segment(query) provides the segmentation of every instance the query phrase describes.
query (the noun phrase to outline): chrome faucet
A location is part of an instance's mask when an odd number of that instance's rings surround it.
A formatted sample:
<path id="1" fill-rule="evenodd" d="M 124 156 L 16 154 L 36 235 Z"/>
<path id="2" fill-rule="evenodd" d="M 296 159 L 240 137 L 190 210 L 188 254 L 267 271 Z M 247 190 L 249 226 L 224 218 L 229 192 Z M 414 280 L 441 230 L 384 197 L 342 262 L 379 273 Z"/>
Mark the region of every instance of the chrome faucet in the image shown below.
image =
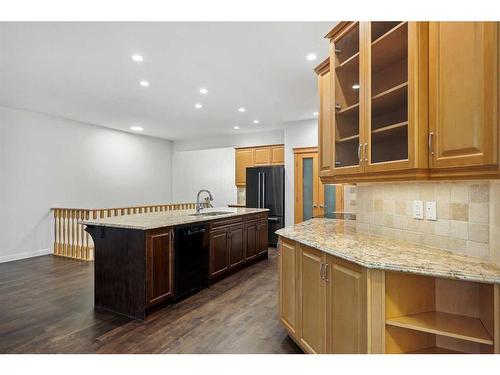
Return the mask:
<path id="1" fill-rule="evenodd" d="M 204 192 L 208 193 L 209 199 L 211 201 L 213 201 L 213 197 L 209 190 L 205 190 L 207 189 L 203 189 L 199 191 L 197 195 L 196 208 L 196 214 L 200 213 L 201 209 L 205 207 L 204 206 L 203 203 L 200 203 L 200 195 L 203 191 Z"/>

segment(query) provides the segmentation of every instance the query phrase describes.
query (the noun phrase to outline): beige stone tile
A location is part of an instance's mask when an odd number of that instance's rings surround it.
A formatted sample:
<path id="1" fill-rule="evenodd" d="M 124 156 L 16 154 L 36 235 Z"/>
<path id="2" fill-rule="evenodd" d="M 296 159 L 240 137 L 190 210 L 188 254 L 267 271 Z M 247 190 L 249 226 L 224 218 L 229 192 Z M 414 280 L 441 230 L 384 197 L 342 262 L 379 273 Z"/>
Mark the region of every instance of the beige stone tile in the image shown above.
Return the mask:
<path id="1" fill-rule="evenodd" d="M 490 255 L 490 250 L 488 244 L 480 243 L 472 241 L 467 241 L 467 244 L 466 255 L 483 259 L 489 259 Z"/>
<path id="2" fill-rule="evenodd" d="M 383 234 L 383 229 L 384 227 L 380 225 L 376 225 L 370 224 L 370 225 L 369 229 L 371 234 L 376 235 L 382 236 Z"/>
<path id="3" fill-rule="evenodd" d="M 438 204 L 443 203 L 449 203 L 451 194 L 450 193 L 452 184 L 444 182 L 445 183 L 437 183 L 435 189 L 435 198 L 438 203 Z"/>
<path id="4" fill-rule="evenodd" d="M 426 201 L 430 201 L 435 200 L 435 184 L 431 183 L 421 183 L 419 186 L 419 193 L 420 199 Z"/>
<path id="5" fill-rule="evenodd" d="M 385 199 L 384 202 L 384 206 L 383 210 L 385 214 L 394 214 L 395 210 L 395 201 L 392 199 Z"/>
<path id="6" fill-rule="evenodd" d="M 402 197 L 407 200 L 414 200 L 419 199 L 419 188 L 417 183 L 404 183 L 406 184 L 401 184 Z"/>
<path id="7" fill-rule="evenodd" d="M 356 222 L 356 229 L 358 233 L 369 233 L 369 224 L 365 223 Z"/>
<path id="8" fill-rule="evenodd" d="M 470 193 L 470 202 L 479 203 L 489 202 L 489 185 L 487 184 L 475 184 L 470 186 L 469 195 Z"/>
<path id="9" fill-rule="evenodd" d="M 384 201 L 381 199 L 375 199 L 374 202 L 374 207 L 373 211 L 379 213 L 379 212 L 383 212 L 384 206 Z"/>
<path id="10" fill-rule="evenodd" d="M 450 221 L 448 220 L 439 220 L 435 222 L 435 233 L 436 235 L 445 236 L 449 236 L 450 234 Z"/>
<path id="11" fill-rule="evenodd" d="M 393 227 L 394 219 L 394 215 L 390 214 L 384 214 L 384 218 L 383 222 L 385 227 L 389 227 L 391 228 Z"/>
<path id="12" fill-rule="evenodd" d="M 467 203 L 469 200 L 469 192 L 468 185 L 467 185 L 463 183 L 454 183 L 451 185 L 450 194 L 450 201 L 452 202 L 463 203 Z"/>
<path id="13" fill-rule="evenodd" d="M 485 224 L 470 223 L 469 226 L 469 240 L 477 242 L 486 243 L 490 242 L 489 241 L 489 226 Z"/>
<path id="14" fill-rule="evenodd" d="M 435 235 L 433 234 L 427 234 L 423 236 L 423 243 L 424 245 L 438 248 L 445 249 L 449 248 L 449 242 L 450 238 L 448 237 Z"/>
<path id="15" fill-rule="evenodd" d="M 464 254 L 466 253 L 467 245 L 467 241 L 462 239 L 454 238 L 450 238 L 448 244 L 448 250 Z"/>
<path id="16" fill-rule="evenodd" d="M 451 203 L 450 206 L 450 219 L 455 220 L 464 221 L 468 221 L 468 213 L 469 205 L 466 203 Z"/>
<path id="17" fill-rule="evenodd" d="M 394 228 L 402 230 L 406 230 L 407 228 L 408 221 L 408 217 L 404 215 L 394 215 L 393 218 L 393 226 Z"/>
<path id="18" fill-rule="evenodd" d="M 445 202 L 437 201 L 436 206 L 437 204 L 437 218 L 438 220 L 443 219 L 450 219 L 450 204 L 449 202 Z"/>
<path id="19" fill-rule="evenodd" d="M 387 227 L 383 227 L 382 230 L 382 236 L 390 238 L 397 238 L 397 234 L 395 229 Z"/>
<path id="20" fill-rule="evenodd" d="M 454 220 L 450 221 L 450 236 L 454 238 L 467 240 L 469 237 L 469 231 L 468 222 L 462 221 L 452 221 Z"/>
<path id="21" fill-rule="evenodd" d="M 489 221 L 489 204 L 487 203 L 470 203 L 469 206 L 469 222 L 478 223 L 486 223 L 486 225 Z"/>
<path id="22" fill-rule="evenodd" d="M 384 214 L 382 213 L 374 213 L 371 215 L 372 217 L 371 223 L 375 225 L 379 225 L 382 226 L 384 222 Z"/>
<path id="23" fill-rule="evenodd" d="M 407 214 L 406 201 L 404 200 L 399 200 L 395 201 L 395 214 L 400 215 L 405 215 Z"/>
<path id="24" fill-rule="evenodd" d="M 407 229 L 411 231 L 420 232 L 420 224 L 424 221 L 411 218 L 410 217 L 407 223 Z"/>
<path id="25" fill-rule="evenodd" d="M 420 221 L 419 228 L 422 233 L 430 234 L 434 234 L 435 232 L 435 222 L 431 221 Z"/>
<path id="26" fill-rule="evenodd" d="M 401 238 L 402 240 L 414 243 L 422 243 L 422 239 L 423 235 L 421 233 L 413 231 L 409 231 L 407 230 L 405 231 L 401 231 Z"/>
<path id="27" fill-rule="evenodd" d="M 491 221 L 492 224 L 498 226 L 500 226 L 500 203 L 494 203 L 496 204 L 492 204 Z"/>

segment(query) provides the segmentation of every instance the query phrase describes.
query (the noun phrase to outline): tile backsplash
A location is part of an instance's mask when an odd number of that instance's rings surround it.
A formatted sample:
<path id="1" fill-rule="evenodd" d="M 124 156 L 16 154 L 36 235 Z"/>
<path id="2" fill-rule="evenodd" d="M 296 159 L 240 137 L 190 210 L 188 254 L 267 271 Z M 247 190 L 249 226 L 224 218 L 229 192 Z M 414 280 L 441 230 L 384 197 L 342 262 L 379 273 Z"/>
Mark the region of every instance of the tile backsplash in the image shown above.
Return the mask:
<path id="1" fill-rule="evenodd" d="M 442 248 L 479 258 L 491 260 L 500 264 L 500 181 L 462 181 L 460 182 L 420 182 L 359 184 L 356 193 L 356 207 L 358 231 L 366 233 L 400 239 L 425 245 Z M 425 201 L 437 201 L 437 221 L 413 219 L 413 199 Z"/>

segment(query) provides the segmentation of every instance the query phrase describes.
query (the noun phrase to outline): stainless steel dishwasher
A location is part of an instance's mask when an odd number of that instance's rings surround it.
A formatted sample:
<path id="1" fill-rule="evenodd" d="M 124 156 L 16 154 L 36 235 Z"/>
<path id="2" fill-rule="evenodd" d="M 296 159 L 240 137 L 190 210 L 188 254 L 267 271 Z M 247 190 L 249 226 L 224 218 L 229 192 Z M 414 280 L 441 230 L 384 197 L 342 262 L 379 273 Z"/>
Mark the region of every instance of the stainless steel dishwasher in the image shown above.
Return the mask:
<path id="1" fill-rule="evenodd" d="M 207 224 L 190 224 L 188 225 L 178 226 L 175 231 L 175 267 L 174 274 L 175 300 L 178 301 L 191 295 L 208 286 L 209 282 L 209 233 Z"/>

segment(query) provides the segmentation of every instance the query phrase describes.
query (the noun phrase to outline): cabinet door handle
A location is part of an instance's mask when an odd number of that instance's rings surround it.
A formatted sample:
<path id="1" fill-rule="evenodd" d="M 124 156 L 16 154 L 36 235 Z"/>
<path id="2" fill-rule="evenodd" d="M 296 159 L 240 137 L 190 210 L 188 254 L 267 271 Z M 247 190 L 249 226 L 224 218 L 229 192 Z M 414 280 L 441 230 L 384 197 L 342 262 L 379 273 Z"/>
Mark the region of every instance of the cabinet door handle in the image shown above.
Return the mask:
<path id="1" fill-rule="evenodd" d="M 434 155 L 433 146 L 433 138 L 434 134 L 435 133 L 431 132 L 430 131 L 428 141 L 428 145 L 429 151 L 431 155 Z"/>
<path id="2" fill-rule="evenodd" d="M 368 144 L 366 142 L 364 145 L 364 158 L 365 162 L 368 162 L 367 151 Z"/>
<path id="3" fill-rule="evenodd" d="M 324 266 L 324 279 L 327 283 L 329 281 L 328 274 L 328 268 L 329 264 L 327 263 L 325 263 Z"/>
<path id="4" fill-rule="evenodd" d="M 320 277 L 323 281 L 324 279 L 324 268 L 325 264 L 323 263 L 321 263 L 320 266 Z"/>
<path id="5" fill-rule="evenodd" d="M 358 147 L 358 159 L 360 164 L 361 164 L 363 160 L 362 161 L 361 154 L 361 149 L 363 145 L 361 142 Z"/>
<path id="6" fill-rule="evenodd" d="M 326 206 L 322 204 L 319 205 L 320 208 L 324 208 Z"/>

